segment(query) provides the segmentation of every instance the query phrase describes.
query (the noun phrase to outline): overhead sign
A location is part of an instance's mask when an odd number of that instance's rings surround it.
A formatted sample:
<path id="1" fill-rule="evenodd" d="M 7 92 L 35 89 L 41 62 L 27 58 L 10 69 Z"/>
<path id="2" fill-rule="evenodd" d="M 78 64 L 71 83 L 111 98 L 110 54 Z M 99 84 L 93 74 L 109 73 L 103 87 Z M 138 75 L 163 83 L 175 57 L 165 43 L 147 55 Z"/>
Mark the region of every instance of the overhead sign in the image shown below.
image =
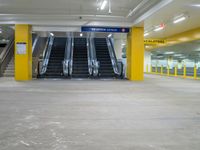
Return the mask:
<path id="1" fill-rule="evenodd" d="M 145 39 L 144 42 L 144 44 L 149 45 L 155 45 L 162 44 L 166 44 L 166 40 L 160 39 Z"/>
<path id="2" fill-rule="evenodd" d="M 123 33 L 128 33 L 129 32 L 129 28 L 125 28 L 115 27 L 117 28 L 113 27 L 95 27 L 87 26 L 83 26 L 82 28 L 81 26 L 81 31 L 84 32 L 108 32 Z"/>

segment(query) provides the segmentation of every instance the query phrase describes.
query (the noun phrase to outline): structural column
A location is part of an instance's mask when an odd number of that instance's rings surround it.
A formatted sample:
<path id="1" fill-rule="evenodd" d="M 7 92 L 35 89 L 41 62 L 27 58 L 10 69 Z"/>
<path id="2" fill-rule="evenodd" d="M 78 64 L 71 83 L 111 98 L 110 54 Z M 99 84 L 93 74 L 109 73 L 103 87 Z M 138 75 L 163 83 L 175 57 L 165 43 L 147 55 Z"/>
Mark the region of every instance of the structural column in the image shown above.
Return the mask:
<path id="1" fill-rule="evenodd" d="M 32 27 L 29 25 L 15 25 L 15 80 L 20 81 L 24 81 L 31 80 L 32 78 Z"/>
<path id="2" fill-rule="evenodd" d="M 143 81 L 144 79 L 144 28 L 142 27 L 132 27 L 131 32 L 129 33 L 127 41 L 128 41 L 127 46 L 127 77 L 129 80 L 136 81 Z"/>

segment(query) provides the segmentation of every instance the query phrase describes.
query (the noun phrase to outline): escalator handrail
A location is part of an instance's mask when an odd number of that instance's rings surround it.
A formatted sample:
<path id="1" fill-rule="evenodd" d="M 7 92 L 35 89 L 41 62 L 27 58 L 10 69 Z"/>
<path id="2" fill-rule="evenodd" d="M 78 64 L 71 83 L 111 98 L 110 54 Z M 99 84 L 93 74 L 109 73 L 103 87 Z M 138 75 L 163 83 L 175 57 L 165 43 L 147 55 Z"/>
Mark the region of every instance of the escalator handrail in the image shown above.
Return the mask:
<path id="1" fill-rule="evenodd" d="M 9 54 L 10 50 L 12 47 L 14 43 L 14 36 L 13 39 L 12 37 L 6 46 L 3 50 L 0 55 L 0 64 L 3 63 L 8 54 Z"/>
<path id="2" fill-rule="evenodd" d="M 90 38 L 85 39 L 87 40 L 87 49 L 88 63 L 88 71 L 90 76 L 92 76 L 93 72 L 92 59 L 92 53 L 90 41 Z"/>
<path id="3" fill-rule="evenodd" d="M 118 64 L 117 58 L 115 53 L 113 44 L 111 38 L 106 38 L 107 43 L 110 56 L 113 68 L 115 74 L 119 75 L 120 77 L 121 75 L 121 74 Z"/>
<path id="4" fill-rule="evenodd" d="M 42 75 L 46 73 L 48 64 L 49 62 L 49 60 L 52 48 L 54 41 L 54 37 L 52 36 L 50 36 L 48 42 L 46 46 L 46 48 L 43 54 L 42 68 L 40 73 L 38 74 Z"/>
<path id="5" fill-rule="evenodd" d="M 39 42 L 39 37 L 41 36 L 37 35 L 33 43 L 32 48 L 32 53 L 34 53 L 38 40 Z"/>
<path id="6" fill-rule="evenodd" d="M 99 70 L 100 65 L 98 64 L 100 64 L 97 59 L 96 54 L 96 50 L 94 42 L 94 38 L 90 38 L 90 44 L 91 58 L 93 71 L 93 75 L 94 77 L 98 76 Z"/>
<path id="7" fill-rule="evenodd" d="M 71 58 L 72 53 L 72 49 L 73 39 L 71 35 L 68 35 L 68 37 L 65 48 L 65 54 L 63 64 L 63 70 L 64 76 L 71 76 L 71 66 L 72 68 L 71 63 L 72 59 L 71 61 L 72 56 Z"/>

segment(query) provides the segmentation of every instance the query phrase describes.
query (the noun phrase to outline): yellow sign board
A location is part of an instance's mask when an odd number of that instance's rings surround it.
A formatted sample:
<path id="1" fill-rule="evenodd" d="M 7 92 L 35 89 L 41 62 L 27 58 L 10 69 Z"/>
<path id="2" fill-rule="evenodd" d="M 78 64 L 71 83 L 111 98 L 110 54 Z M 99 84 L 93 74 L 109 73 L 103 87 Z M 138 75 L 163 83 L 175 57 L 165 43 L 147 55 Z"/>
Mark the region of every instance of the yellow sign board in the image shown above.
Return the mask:
<path id="1" fill-rule="evenodd" d="M 149 45 L 155 45 L 162 44 L 166 44 L 166 40 L 160 39 L 145 39 L 144 42 L 144 44 Z"/>

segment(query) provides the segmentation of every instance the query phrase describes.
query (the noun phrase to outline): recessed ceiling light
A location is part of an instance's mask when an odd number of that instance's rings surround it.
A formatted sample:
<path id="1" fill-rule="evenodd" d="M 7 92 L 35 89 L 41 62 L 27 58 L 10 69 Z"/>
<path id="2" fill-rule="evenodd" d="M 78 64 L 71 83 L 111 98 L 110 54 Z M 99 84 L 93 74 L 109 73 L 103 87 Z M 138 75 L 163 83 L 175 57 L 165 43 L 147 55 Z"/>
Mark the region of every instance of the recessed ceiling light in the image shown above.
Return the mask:
<path id="1" fill-rule="evenodd" d="M 80 37 L 84 36 L 83 35 L 83 33 L 80 33 Z"/>
<path id="2" fill-rule="evenodd" d="M 175 54 L 172 56 L 177 57 L 179 57 L 183 55 L 181 54 Z"/>
<path id="3" fill-rule="evenodd" d="M 165 52 L 164 54 L 168 55 L 176 53 L 174 52 Z"/>
<path id="4" fill-rule="evenodd" d="M 103 10 L 104 10 L 108 2 L 107 0 L 104 0 L 101 5 L 100 9 Z"/>
<path id="5" fill-rule="evenodd" d="M 187 17 L 183 16 L 181 17 L 176 19 L 172 22 L 175 24 L 179 23 L 187 19 L 185 18 Z"/>
<path id="6" fill-rule="evenodd" d="M 165 28 L 162 26 L 158 26 L 160 27 L 157 27 L 153 30 L 156 32 L 163 30 Z"/>
<path id="7" fill-rule="evenodd" d="M 190 6 L 196 7 L 200 7 L 200 4 L 193 4 Z"/>
<path id="8" fill-rule="evenodd" d="M 144 37 L 148 36 L 149 34 L 147 31 L 144 35 Z"/>

